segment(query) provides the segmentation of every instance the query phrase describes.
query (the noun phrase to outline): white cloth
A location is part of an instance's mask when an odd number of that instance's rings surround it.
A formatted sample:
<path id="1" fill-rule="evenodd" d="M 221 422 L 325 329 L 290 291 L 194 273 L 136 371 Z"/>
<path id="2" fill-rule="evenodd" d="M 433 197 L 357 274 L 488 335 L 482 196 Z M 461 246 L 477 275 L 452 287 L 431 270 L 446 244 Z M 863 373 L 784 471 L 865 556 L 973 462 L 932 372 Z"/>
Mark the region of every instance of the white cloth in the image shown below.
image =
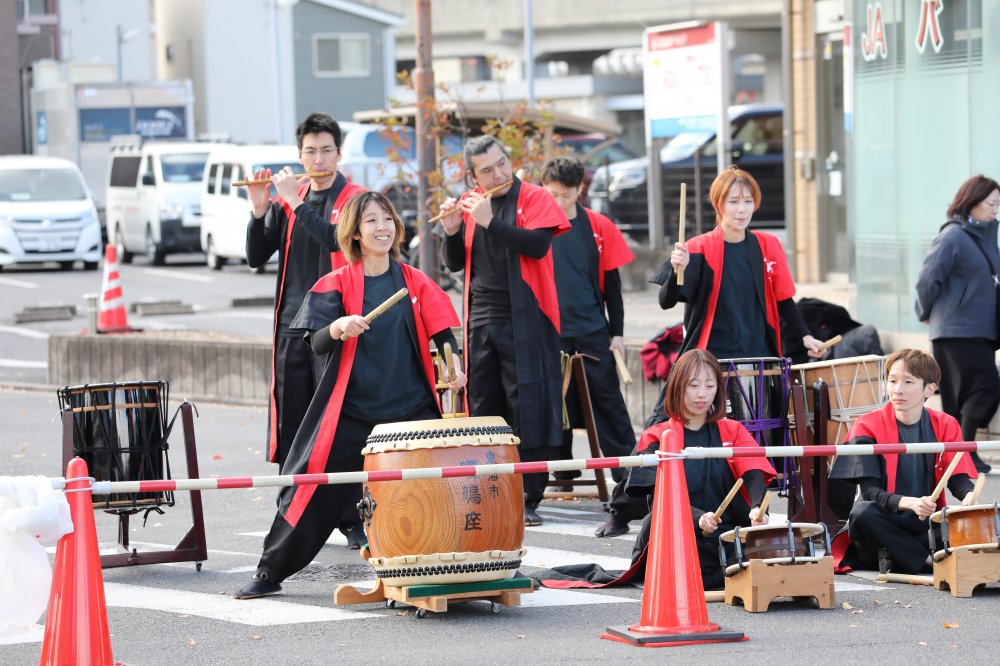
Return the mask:
<path id="1" fill-rule="evenodd" d="M 68 503 L 64 494 L 53 489 L 51 480 L 43 476 L 28 477 L 0 477 L 0 637 L 12 636 L 32 630 L 46 609 L 52 580 L 52 572 L 45 548 L 38 539 L 53 540 L 74 531 Z"/>

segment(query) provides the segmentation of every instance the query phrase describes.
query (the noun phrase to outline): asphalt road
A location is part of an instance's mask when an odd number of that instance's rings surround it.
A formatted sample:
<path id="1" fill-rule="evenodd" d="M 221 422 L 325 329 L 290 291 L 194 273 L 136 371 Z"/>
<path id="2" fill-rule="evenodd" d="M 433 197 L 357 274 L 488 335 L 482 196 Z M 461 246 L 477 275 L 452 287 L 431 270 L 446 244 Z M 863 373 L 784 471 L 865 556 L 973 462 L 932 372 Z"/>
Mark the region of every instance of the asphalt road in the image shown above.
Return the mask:
<path id="1" fill-rule="evenodd" d="M 305 571 L 286 582 L 284 594 L 263 600 L 237 602 L 229 596 L 251 577 L 274 510 L 274 491 L 264 489 L 203 492 L 209 556 L 200 572 L 190 563 L 108 569 L 103 572 L 115 659 L 132 664 L 218 663 L 225 664 L 328 663 L 333 660 L 376 663 L 459 664 L 562 664 L 683 660 L 737 661 L 741 663 L 914 663 L 951 662 L 986 663 L 992 659 L 1000 589 L 994 586 L 963 600 L 926 587 L 875 584 L 863 577 L 838 576 L 836 608 L 821 611 L 802 601 L 776 601 L 767 613 L 754 614 L 718 603 L 708 605 L 710 620 L 749 636 L 748 642 L 655 649 L 637 648 L 599 639 L 605 628 L 639 621 L 641 591 L 632 587 L 601 591 L 539 591 L 524 597 L 524 606 L 493 613 L 484 601 L 457 605 L 444 614 L 419 619 L 406 606 L 389 609 L 380 604 L 336 609 L 330 595 L 337 584 L 373 579 L 368 568 L 337 534 Z M 560 563 L 599 561 L 609 568 L 625 566 L 633 546 L 628 536 L 600 540 L 589 535 L 605 519 L 598 502 L 591 499 L 547 500 L 539 507 L 546 524 L 526 531 L 526 572 Z M 0 390 L 0 410 L 8 426 L 0 429 L 0 474 L 61 476 L 60 431 L 55 396 L 49 392 Z M 196 430 L 202 477 L 273 474 L 261 455 L 264 409 L 200 404 Z M 177 506 L 151 516 L 144 527 L 140 518 L 132 519 L 131 540 L 140 551 L 175 546 L 190 525 L 189 500 L 180 492 Z M 28 642 L 0 645 L 0 664 L 36 664 L 41 648 L 41 629 Z M 114 547 L 118 522 L 110 515 L 96 513 L 101 547 Z M 171 464 L 176 476 L 184 476 L 180 439 L 172 439 Z M 1000 482 L 991 476 L 982 499 L 992 502 L 1000 493 Z M 771 511 L 784 511 L 784 501 L 776 500 Z M 583 456 L 582 439 L 578 437 L 576 455 Z"/>

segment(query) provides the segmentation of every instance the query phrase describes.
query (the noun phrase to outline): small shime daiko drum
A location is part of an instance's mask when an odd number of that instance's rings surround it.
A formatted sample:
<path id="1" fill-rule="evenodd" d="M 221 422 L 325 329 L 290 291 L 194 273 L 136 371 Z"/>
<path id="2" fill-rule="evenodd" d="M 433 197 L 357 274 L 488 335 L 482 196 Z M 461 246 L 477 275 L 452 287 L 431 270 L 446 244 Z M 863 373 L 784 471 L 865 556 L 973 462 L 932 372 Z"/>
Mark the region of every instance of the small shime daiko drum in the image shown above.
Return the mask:
<path id="1" fill-rule="evenodd" d="M 384 584 L 391 586 L 480 582 L 512 578 L 521 563 L 524 531 L 522 478 L 517 473 L 482 477 L 366 482 L 359 508 L 366 523 L 371 557 L 368 561 Z M 516 435 L 501 417 L 475 417 L 382 424 L 374 427 L 364 451 L 366 472 L 413 468 L 519 463 Z"/>
<path id="2" fill-rule="evenodd" d="M 1000 582 L 1000 503 L 947 507 L 931 515 L 931 520 L 941 524 L 941 547 L 939 551 L 934 529 L 930 531 L 931 547 L 933 554 L 933 584 L 936 589 L 948 588 L 954 597 L 970 597 L 978 587 Z"/>
<path id="3" fill-rule="evenodd" d="M 947 507 L 933 514 L 931 520 L 941 524 L 941 550 L 936 549 L 935 533 L 931 530 L 932 546 L 935 560 L 940 560 L 949 555 L 956 549 L 983 551 L 1000 549 L 1000 504 L 994 502 L 993 504 Z"/>
<path id="4" fill-rule="evenodd" d="M 806 417 L 807 425 L 812 427 L 814 420 L 814 384 L 821 379 L 828 385 L 830 403 L 830 420 L 827 426 L 827 444 L 841 444 L 845 442 L 851 425 L 859 416 L 882 407 L 886 402 L 884 357 L 876 355 L 867 355 L 791 366 L 793 380 L 807 388 Z"/>
<path id="5" fill-rule="evenodd" d="M 832 608 L 835 601 L 833 559 L 830 553 L 830 540 L 828 530 L 824 524 L 784 522 L 784 524 L 755 526 L 734 529 L 721 535 L 719 545 L 720 559 L 725 571 L 725 603 L 734 606 L 741 599 L 745 609 L 751 612 L 766 612 L 771 601 L 778 597 L 814 598 L 819 608 Z M 732 561 L 726 557 L 726 543 L 734 545 L 735 555 Z M 815 542 L 821 536 L 823 540 L 824 554 L 818 556 Z"/>
<path id="6" fill-rule="evenodd" d="M 790 444 L 788 422 L 789 375 L 790 361 L 783 357 L 720 359 L 723 375 L 727 417 L 741 422 L 761 446 L 781 446 Z M 784 489 L 794 485 L 794 459 L 784 458 L 772 461 L 779 474 L 780 487 Z"/>
<path id="7" fill-rule="evenodd" d="M 726 569 L 726 575 L 732 575 L 747 567 L 750 560 L 760 560 L 767 564 L 793 564 L 821 560 L 822 556 L 816 556 L 815 538 L 822 536 L 825 541 L 825 552 L 830 553 L 830 543 L 828 531 L 824 524 L 787 522 L 783 524 L 771 525 L 760 525 L 735 529 L 722 534 L 720 538 L 720 561 Z M 733 544 L 735 549 L 734 561 L 728 561 L 724 547 L 725 543 Z"/>

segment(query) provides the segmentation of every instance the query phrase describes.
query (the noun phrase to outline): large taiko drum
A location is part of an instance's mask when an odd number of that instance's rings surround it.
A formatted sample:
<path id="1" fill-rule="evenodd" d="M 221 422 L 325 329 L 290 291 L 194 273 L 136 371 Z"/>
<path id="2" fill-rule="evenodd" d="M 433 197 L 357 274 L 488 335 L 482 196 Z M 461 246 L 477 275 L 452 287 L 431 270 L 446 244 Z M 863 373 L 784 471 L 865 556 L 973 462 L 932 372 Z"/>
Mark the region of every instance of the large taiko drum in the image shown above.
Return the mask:
<path id="1" fill-rule="evenodd" d="M 765 564 L 793 564 L 819 561 L 823 558 L 816 555 L 815 539 L 821 537 L 825 539 L 825 552 L 830 553 L 829 534 L 824 524 L 786 522 L 782 524 L 753 526 L 731 530 L 720 536 L 720 558 L 727 575 L 732 575 L 746 568 L 750 560 L 761 560 Z M 735 552 L 734 560 L 727 558 L 724 548 L 725 543 L 733 544 Z"/>
<path id="2" fill-rule="evenodd" d="M 365 520 L 371 557 L 368 561 L 387 586 L 478 582 L 512 578 L 523 557 L 523 486 L 520 474 L 490 476 L 366 482 L 360 507 Z M 519 463 L 516 435 L 501 417 L 474 417 L 381 424 L 374 428 L 363 451 L 365 472 L 413 468 Z"/>
<path id="3" fill-rule="evenodd" d="M 931 515 L 931 520 L 941 524 L 942 550 L 937 550 L 933 542 L 934 560 L 939 561 L 956 549 L 975 550 L 1000 550 L 1000 503 L 994 502 L 993 504 L 947 507 Z"/>
<path id="4" fill-rule="evenodd" d="M 812 426 L 814 419 L 813 407 L 814 403 L 814 384 L 821 379 L 828 385 L 830 404 L 830 420 L 827 426 L 827 444 L 841 444 L 845 442 L 850 428 L 859 416 L 880 408 L 886 403 L 884 357 L 876 355 L 867 355 L 790 366 L 793 381 L 807 387 L 806 416 L 807 425 Z"/>

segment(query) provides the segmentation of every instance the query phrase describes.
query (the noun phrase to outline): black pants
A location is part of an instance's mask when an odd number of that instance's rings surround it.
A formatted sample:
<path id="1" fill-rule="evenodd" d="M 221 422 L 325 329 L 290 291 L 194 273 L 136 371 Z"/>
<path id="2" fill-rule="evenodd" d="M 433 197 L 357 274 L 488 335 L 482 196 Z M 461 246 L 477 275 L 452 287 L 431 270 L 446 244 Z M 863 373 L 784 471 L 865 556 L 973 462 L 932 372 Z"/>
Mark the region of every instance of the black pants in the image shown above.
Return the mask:
<path id="1" fill-rule="evenodd" d="M 892 512 L 875 502 L 858 501 L 851 511 L 848 526 L 848 532 L 852 543 L 845 560 L 851 567 L 865 569 L 878 569 L 878 548 L 887 548 L 894 565 L 894 572 L 914 574 L 921 573 L 927 565 L 927 559 L 930 554 L 928 530 L 938 526 L 930 521 L 920 521 L 912 511 Z"/>
<path id="2" fill-rule="evenodd" d="M 279 466 L 279 473 L 283 471 L 286 458 L 312 398 L 322 372 L 318 365 L 318 359 L 308 343 L 301 337 L 284 337 L 278 336 L 275 345 L 275 407 L 277 411 L 278 452 L 276 461 Z"/>
<path id="3" fill-rule="evenodd" d="M 966 423 L 979 427 L 985 426 L 992 418 L 1000 402 L 1000 383 L 994 359 L 994 351 L 989 341 L 971 338 L 950 338 L 931 341 L 933 354 L 943 373 L 939 385 L 943 411 L 962 422 L 964 436 L 968 436 Z"/>
<path id="4" fill-rule="evenodd" d="M 336 485 L 318 485 L 313 496 L 307 505 L 294 528 L 277 512 L 265 542 L 258 568 L 267 572 L 271 581 L 279 582 L 302 569 L 315 558 L 335 528 L 360 525 L 361 521 L 357 507 L 362 491 L 362 484 L 340 484 Z M 362 450 L 375 424 L 356 420 L 341 413 L 325 470 L 326 473 L 363 470 Z M 439 417 L 433 410 L 429 409 L 412 416 L 412 420 L 431 419 Z M 282 488 L 281 493 L 291 492 L 293 488 Z"/>
<path id="5" fill-rule="evenodd" d="M 605 457 L 619 457 L 629 455 L 636 443 L 636 438 L 621 390 L 613 356 L 609 348 L 609 336 L 604 328 L 585 335 L 561 338 L 561 350 L 569 354 L 579 353 L 595 357 L 596 361 L 589 359 L 583 361 L 600 449 Z M 571 426 L 575 428 L 584 427 L 583 413 L 575 373 L 573 373 L 566 396 L 566 404 Z M 558 454 L 559 458 L 572 458 L 573 430 L 565 430 L 562 450 Z M 611 470 L 612 478 L 617 482 L 625 479 L 626 471 L 620 468 Z"/>
<path id="6" fill-rule="evenodd" d="M 469 330 L 468 368 L 468 396 L 470 416 L 501 416 L 511 425 L 515 434 L 523 440 L 519 453 L 521 461 L 530 462 L 557 459 L 560 449 L 555 446 L 535 446 L 524 448 L 525 441 L 535 443 L 545 440 L 540 433 L 520 433 L 518 380 L 516 370 L 516 351 L 511 322 L 485 324 Z M 536 506 L 542 500 L 548 474 L 522 474 L 526 503 Z"/>
<path id="7" fill-rule="evenodd" d="M 720 560 L 719 549 L 720 535 L 734 528 L 735 524 L 722 523 L 716 531 L 707 536 L 703 536 L 699 528 L 695 525 L 695 538 L 704 590 L 720 590 L 724 588 L 724 569 Z M 633 564 L 648 544 L 650 538 L 652 511 L 646 513 L 642 527 L 636 538 L 632 555 Z M 735 563 L 735 548 L 726 543 L 726 555 L 728 561 Z"/>

